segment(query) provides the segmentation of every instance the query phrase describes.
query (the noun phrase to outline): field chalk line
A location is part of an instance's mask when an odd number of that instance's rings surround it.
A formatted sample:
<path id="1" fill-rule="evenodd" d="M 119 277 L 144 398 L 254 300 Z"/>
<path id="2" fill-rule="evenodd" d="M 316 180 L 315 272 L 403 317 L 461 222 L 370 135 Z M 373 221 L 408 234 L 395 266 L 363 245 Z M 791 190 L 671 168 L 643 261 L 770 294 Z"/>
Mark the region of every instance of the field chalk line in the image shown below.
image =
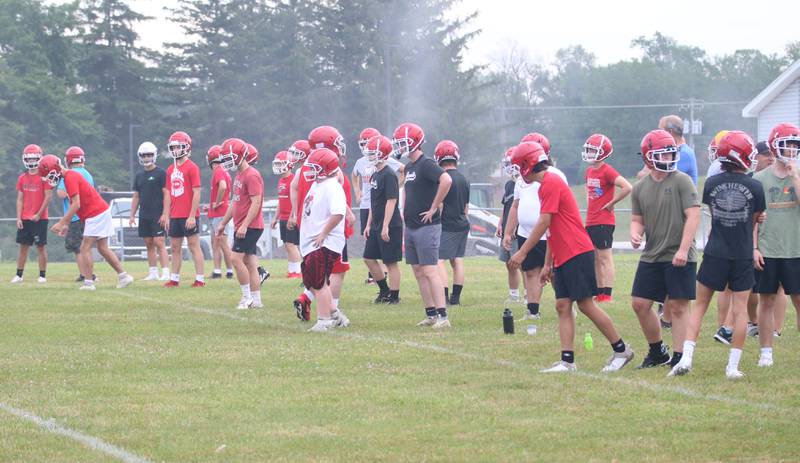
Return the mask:
<path id="1" fill-rule="evenodd" d="M 48 432 L 66 437 L 82 444 L 92 449 L 103 453 L 118 460 L 128 463 L 150 463 L 150 460 L 136 455 L 126 450 L 106 442 L 100 439 L 60 425 L 53 419 L 45 419 L 36 415 L 31 412 L 8 405 L 0 402 L 0 409 L 14 416 L 32 423 Z"/>
<path id="2" fill-rule="evenodd" d="M 582 371 L 578 371 L 571 374 L 591 379 L 612 382 L 626 385 L 659 393 L 672 393 L 695 399 L 722 403 L 734 406 L 746 406 L 762 410 L 779 411 L 786 411 L 786 408 L 768 402 L 755 402 L 719 394 L 706 394 L 681 386 L 669 386 L 621 377 L 613 374 L 598 374 Z M 437 345 L 420 343 L 415 341 L 401 340 L 371 335 L 366 335 L 339 330 L 333 330 L 330 334 L 350 339 L 377 342 L 391 345 L 402 346 L 453 356 L 469 360 L 528 371 L 533 371 L 529 365 L 507 360 L 503 360 L 466 352 L 458 351 Z M 237 321 L 294 329 L 293 326 L 274 320 L 259 318 L 249 318 L 232 313 L 203 307 L 191 306 L 179 307 L 192 312 L 222 317 Z M 171 302 L 138 295 L 134 296 L 127 293 L 120 293 L 129 297 L 169 306 Z"/>

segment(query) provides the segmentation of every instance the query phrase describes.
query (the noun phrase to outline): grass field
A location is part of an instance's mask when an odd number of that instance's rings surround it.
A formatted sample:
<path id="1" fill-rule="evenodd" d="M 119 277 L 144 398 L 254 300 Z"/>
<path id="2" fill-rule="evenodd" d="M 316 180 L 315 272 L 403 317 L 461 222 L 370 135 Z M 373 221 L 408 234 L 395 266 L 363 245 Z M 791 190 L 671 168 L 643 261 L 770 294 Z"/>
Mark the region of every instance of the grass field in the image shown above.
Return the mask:
<path id="1" fill-rule="evenodd" d="M 349 276 L 341 303 L 353 325 L 330 334 L 312 334 L 296 318 L 289 302 L 298 291 L 297 282 L 275 277 L 265 285 L 266 310 L 243 312 L 233 309 L 239 297 L 236 283 L 212 281 L 207 288 L 169 290 L 139 282 L 126 290 L 112 290 L 114 277 L 102 263 L 98 291 L 90 294 L 75 290 L 73 264 L 52 264 L 45 287 L 29 281 L 19 286 L 0 284 L 2 318 L 0 337 L 0 461 L 42 462 L 147 461 L 189 462 L 292 461 L 760 461 L 800 461 L 795 426 L 800 418 L 800 346 L 794 313 L 790 308 L 783 337 L 776 342 L 775 368 L 757 369 L 757 342 L 748 338 L 741 368 L 748 376 L 735 383 L 723 377 L 727 349 L 711 341 L 716 315 L 709 313 L 695 358 L 695 370 L 688 377 L 667 379 L 665 369 L 638 371 L 631 366 L 614 376 L 599 373 L 611 349 L 583 315 L 578 318 L 577 374 L 549 376 L 537 372 L 559 358 L 552 290 L 547 288 L 537 336 L 529 336 L 520 322 L 515 336 L 502 335 L 501 318 L 506 293 L 503 266 L 493 258 L 468 259 L 468 281 L 460 307 L 450 311 L 454 327 L 445 333 L 415 327 L 423 312 L 413 279 L 405 265 L 400 307 L 369 305 L 376 288 L 363 285 L 364 267 L 358 262 Z M 619 255 L 616 302 L 607 308 L 640 360 L 647 348 L 630 308 L 629 292 L 636 256 Z M 94 439 L 88 442 L 46 431 L 54 428 L 71 430 Z M 39 426 L 18 416 L 21 409 L 49 421 Z M 581 342 L 586 331 L 593 334 L 595 349 L 587 353 Z M 96 440 L 115 445 L 122 454 L 97 449 Z M 275 275 L 285 274 L 285 262 L 268 262 Z M 13 264 L 1 264 L 0 275 L 13 276 Z M 128 266 L 140 278 L 145 267 L 140 263 Z M 33 262 L 26 277 L 36 277 Z M 524 306 L 511 307 L 519 317 Z"/>

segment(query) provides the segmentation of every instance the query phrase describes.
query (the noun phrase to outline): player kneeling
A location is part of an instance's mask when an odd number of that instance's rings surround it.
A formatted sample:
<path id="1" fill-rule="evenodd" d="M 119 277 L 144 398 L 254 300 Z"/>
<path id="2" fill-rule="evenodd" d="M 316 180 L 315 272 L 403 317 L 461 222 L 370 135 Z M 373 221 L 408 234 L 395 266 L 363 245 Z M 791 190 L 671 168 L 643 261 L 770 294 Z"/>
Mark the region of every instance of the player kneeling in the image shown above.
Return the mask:
<path id="1" fill-rule="evenodd" d="M 300 229 L 300 250 L 303 257 L 302 267 L 303 283 L 313 294 L 317 304 L 317 323 L 308 331 L 323 332 L 339 326 L 347 326 L 349 321 L 343 312 L 335 308 L 330 285 L 330 277 L 334 266 L 339 260 L 345 244 L 344 219 L 347 209 L 347 201 L 343 190 L 337 179 L 339 168 L 339 159 L 336 153 L 326 148 L 321 148 L 312 152 L 305 163 L 308 168 L 303 174 L 308 182 L 313 182 L 302 205 L 302 225 Z"/>

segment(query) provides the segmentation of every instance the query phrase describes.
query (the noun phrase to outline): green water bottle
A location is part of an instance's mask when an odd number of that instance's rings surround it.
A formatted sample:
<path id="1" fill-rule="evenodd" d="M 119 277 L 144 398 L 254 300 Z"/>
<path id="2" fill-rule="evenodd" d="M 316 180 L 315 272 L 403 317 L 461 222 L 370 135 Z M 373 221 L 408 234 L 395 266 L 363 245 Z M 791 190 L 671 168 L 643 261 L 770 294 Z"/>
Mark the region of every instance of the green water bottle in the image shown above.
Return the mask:
<path id="1" fill-rule="evenodd" d="M 587 332 L 585 335 L 584 340 L 584 345 L 586 350 L 589 351 L 593 350 L 594 347 L 592 338 L 591 333 Z"/>

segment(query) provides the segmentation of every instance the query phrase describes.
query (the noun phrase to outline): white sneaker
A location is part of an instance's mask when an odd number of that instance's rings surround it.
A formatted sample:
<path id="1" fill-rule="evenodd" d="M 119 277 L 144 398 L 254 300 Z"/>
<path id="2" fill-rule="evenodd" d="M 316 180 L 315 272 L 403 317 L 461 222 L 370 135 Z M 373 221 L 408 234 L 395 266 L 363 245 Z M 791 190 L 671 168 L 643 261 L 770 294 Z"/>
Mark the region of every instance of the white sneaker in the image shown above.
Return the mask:
<path id="1" fill-rule="evenodd" d="M 21 277 L 17 275 L 15 275 L 10 281 L 10 283 L 14 284 L 23 282 L 23 277 Z"/>
<path id="2" fill-rule="evenodd" d="M 726 377 L 729 379 L 738 379 L 742 378 L 746 375 L 737 369 L 730 369 L 726 368 Z"/>
<path id="3" fill-rule="evenodd" d="M 94 291 L 96 290 L 96 286 L 92 283 L 93 284 L 84 284 L 78 287 L 80 288 L 77 289 L 81 290 L 90 291 Z"/>
<path id="4" fill-rule="evenodd" d="M 631 361 L 633 360 L 634 356 L 634 352 L 630 347 L 626 345 L 625 351 L 621 353 L 614 352 L 607 362 L 606 366 L 601 370 L 604 372 L 612 372 L 620 370 Z"/>
<path id="5" fill-rule="evenodd" d="M 170 279 L 170 275 L 169 273 L 165 273 L 161 275 L 162 276 L 157 279 L 160 281 L 169 281 Z"/>
<path id="6" fill-rule="evenodd" d="M 515 304 L 522 303 L 523 301 L 519 295 L 515 296 L 513 296 L 509 295 L 505 301 L 506 303 Z"/>
<path id="7" fill-rule="evenodd" d="M 518 321 L 522 322 L 530 320 L 539 320 L 541 319 L 541 315 L 537 313 L 538 314 L 531 314 L 530 312 L 526 312 L 524 316 L 520 319 Z"/>
<path id="8" fill-rule="evenodd" d="M 754 325 L 750 323 L 748 323 L 747 336 L 754 337 L 758 337 L 759 333 L 759 329 L 758 325 Z"/>
<path id="9" fill-rule="evenodd" d="M 238 304 L 236 308 L 238 310 L 246 310 L 250 308 L 254 303 L 254 300 L 250 297 L 242 297 Z"/>
<path id="10" fill-rule="evenodd" d="M 432 329 L 441 329 L 450 328 L 451 324 L 448 318 L 440 318 L 436 321 L 432 327 L 434 328 Z"/>
<path id="11" fill-rule="evenodd" d="M 570 363 L 563 361 L 555 362 L 552 367 L 539 371 L 542 373 L 564 373 L 573 372 L 577 370 L 577 368 L 574 363 Z"/>
<path id="12" fill-rule="evenodd" d="M 254 300 L 250 307 L 250 308 L 255 309 L 263 309 L 264 307 L 263 303 L 261 302 L 257 302 Z"/>
<path id="13" fill-rule="evenodd" d="M 337 311 L 331 314 L 333 322 L 336 327 L 346 327 L 350 325 L 350 321 L 348 317 L 344 313 L 341 309 L 337 309 Z"/>
<path id="14" fill-rule="evenodd" d="M 47 282 L 47 279 L 45 277 L 41 277 L 41 276 L 37 278 L 37 283 L 42 284 Z"/>
<path id="15" fill-rule="evenodd" d="M 125 276 L 118 279 L 118 283 L 116 287 L 117 288 L 119 289 L 124 288 L 128 286 L 133 283 L 134 279 L 130 274 L 126 274 Z"/>
<path id="16" fill-rule="evenodd" d="M 436 317 L 426 317 L 426 319 L 424 319 L 417 324 L 417 326 L 434 326 L 437 322 Z"/>
<path id="17" fill-rule="evenodd" d="M 688 362 L 684 362 L 683 359 L 677 363 L 671 370 L 668 374 L 667 377 L 682 376 L 688 374 L 692 369 L 692 364 Z"/>
<path id="18" fill-rule="evenodd" d="M 770 356 L 768 357 L 761 355 L 758 364 L 759 367 L 769 367 L 773 366 L 773 358 Z"/>
<path id="19" fill-rule="evenodd" d="M 158 274 L 151 273 L 146 276 L 146 277 L 141 280 L 144 281 L 158 281 L 159 279 L 159 278 Z"/>
<path id="20" fill-rule="evenodd" d="M 335 320 L 331 319 L 327 320 L 319 320 L 307 331 L 312 332 L 325 332 L 333 330 L 335 327 Z"/>

